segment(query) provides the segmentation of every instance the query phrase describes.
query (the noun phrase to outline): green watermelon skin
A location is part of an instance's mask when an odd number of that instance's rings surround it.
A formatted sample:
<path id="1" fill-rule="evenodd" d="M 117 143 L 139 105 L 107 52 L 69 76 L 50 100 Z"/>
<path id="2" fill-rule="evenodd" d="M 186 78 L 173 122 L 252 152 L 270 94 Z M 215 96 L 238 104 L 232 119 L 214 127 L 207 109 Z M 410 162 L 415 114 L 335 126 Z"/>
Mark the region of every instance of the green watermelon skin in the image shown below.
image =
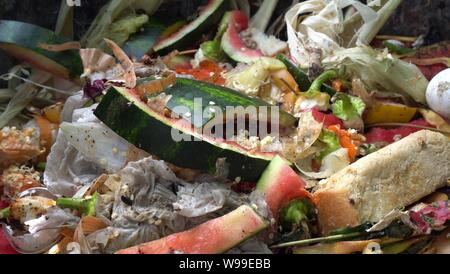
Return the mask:
<path id="1" fill-rule="evenodd" d="M 153 47 L 153 51 L 161 55 L 167 54 L 175 50 L 183 50 L 192 47 L 193 43 L 199 41 L 202 37 L 205 34 L 216 27 L 224 13 L 230 9 L 230 0 L 209 0 L 209 2 L 205 5 L 197 18 L 184 26 L 179 30 L 168 37 L 157 42 L 157 44 Z"/>
<path id="2" fill-rule="evenodd" d="M 225 158 L 229 166 L 228 178 L 233 180 L 238 177 L 246 181 L 257 181 L 275 154 L 249 151 L 233 143 L 216 139 L 208 138 L 192 130 L 191 124 L 183 119 L 171 119 L 153 111 L 135 95 L 124 88 L 112 87 L 108 91 L 94 113 L 98 118 L 119 135 L 139 148 L 168 162 L 181 167 L 195 169 L 213 174 L 216 169 L 216 163 L 219 158 Z M 190 139 L 176 142 L 172 136 L 173 130 L 179 130 Z"/>
<path id="3" fill-rule="evenodd" d="M 71 41 L 69 39 L 55 34 L 53 31 L 34 25 L 16 21 L 0 20 L 0 48 L 12 56 L 29 63 L 34 66 L 42 69 L 54 75 L 65 79 L 78 81 L 79 77 L 83 71 L 83 66 L 78 50 L 68 50 L 60 52 L 51 52 L 41 48 L 37 45 L 42 44 L 60 44 Z"/>

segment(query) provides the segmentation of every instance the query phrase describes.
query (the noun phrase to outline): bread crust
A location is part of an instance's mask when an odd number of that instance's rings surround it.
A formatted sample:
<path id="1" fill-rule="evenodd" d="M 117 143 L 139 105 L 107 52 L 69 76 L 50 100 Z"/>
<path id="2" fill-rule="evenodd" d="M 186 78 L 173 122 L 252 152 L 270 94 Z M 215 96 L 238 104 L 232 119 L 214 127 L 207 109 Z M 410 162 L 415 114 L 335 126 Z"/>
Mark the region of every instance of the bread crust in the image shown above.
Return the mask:
<path id="1" fill-rule="evenodd" d="M 388 213 L 394 209 L 408 206 L 425 196 L 446 185 L 450 175 L 450 139 L 445 135 L 435 132 L 424 130 L 410 135 L 397 142 L 367 156 L 362 158 L 329 178 L 320 182 L 319 189 L 313 194 L 317 206 L 319 227 L 322 234 L 327 234 L 331 231 L 339 228 L 356 226 L 367 222 L 374 223 L 379 221 Z"/>

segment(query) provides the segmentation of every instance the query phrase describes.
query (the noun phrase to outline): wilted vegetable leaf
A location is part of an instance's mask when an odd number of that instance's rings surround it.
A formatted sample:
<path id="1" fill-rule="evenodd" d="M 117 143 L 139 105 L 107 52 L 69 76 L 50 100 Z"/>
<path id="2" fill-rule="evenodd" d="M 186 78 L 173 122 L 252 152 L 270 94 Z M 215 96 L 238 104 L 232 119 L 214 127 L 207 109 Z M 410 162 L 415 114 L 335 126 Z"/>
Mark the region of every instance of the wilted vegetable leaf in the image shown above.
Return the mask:
<path id="1" fill-rule="evenodd" d="M 349 121 L 349 120 L 358 116 L 361 116 L 366 106 L 364 102 L 359 98 L 354 96 L 350 96 L 342 93 L 339 93 L 334 96 L 335 101 L 332 106 L 333 114 L 337 117 L 345 121 Z"/>
<path id="2" fill-rule="evenodd" d="M 326 145 L 326 148 L 320 153 L 320 157 L 318 158 L 322 159 L 329 154 L 341 148 L 338 136 L 333 132 L 328 130 L 323 130 L 321 134 L 318 139 Z"/>

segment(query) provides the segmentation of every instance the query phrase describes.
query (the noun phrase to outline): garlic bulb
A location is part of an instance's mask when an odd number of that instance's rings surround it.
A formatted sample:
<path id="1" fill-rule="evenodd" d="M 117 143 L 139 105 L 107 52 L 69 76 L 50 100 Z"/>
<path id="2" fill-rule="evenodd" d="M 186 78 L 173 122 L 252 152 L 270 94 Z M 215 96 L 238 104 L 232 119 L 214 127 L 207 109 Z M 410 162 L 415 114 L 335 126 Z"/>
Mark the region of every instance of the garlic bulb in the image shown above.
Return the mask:
<path id="1" fill-rule="evenodd" d="M 426 99 L 429 106 L 432 110 L 436 112 L 442 116 L 446 119 L 450 119 L 450 67 L 435 76 L 430 82 L 427 89 L 426 94 Z"/>

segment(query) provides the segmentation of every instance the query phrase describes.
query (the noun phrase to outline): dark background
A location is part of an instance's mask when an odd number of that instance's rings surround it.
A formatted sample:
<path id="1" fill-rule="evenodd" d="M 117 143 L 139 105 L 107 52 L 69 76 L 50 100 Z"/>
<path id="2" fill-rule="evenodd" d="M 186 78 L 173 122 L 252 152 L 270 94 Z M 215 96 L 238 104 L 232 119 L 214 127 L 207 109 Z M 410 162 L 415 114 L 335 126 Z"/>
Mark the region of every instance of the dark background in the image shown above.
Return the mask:
<path id="1" fill-rule="evenodd" d="M 395 14 L 391 18 L 382 31 L 383 34 L 413 36 L 426 35 L 426 43 L 429 44 L 445 40 L 450 40 L 450 0 L 404 0 Z M 23 21 L 39 25 L 50 29 L 54 29 L 61 0 L 0 0 L 0 19 L 5 19 Z M 78 38 L 89 28 L 89 24 L 103 5 L 109 1 L 105 0 L 81 0 L 81 7 L 75 7 L 75 14 L 74 25 L 76 38 Z M 173 0 L 171 4 L 166 6 L 165 10 L 174 16 L 181 17 L 187 17 L 195 11 L 197 5 L 206 0 Z M 0 74 L 4 73 L 13 63 L 12 59 L 0 52 Z M 275 16 L 281 14 L 290 4 L 291 0 L 280 0 Z"/>

